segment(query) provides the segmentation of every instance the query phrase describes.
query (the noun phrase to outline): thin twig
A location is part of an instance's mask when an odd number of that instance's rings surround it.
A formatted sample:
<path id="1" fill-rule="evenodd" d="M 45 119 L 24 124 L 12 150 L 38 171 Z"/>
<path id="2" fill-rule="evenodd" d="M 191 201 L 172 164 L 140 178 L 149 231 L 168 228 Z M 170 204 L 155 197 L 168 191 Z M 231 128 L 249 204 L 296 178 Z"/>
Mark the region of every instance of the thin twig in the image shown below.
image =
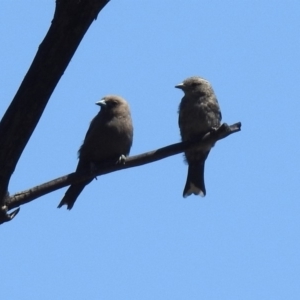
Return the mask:
<path id="1" fill-rule="evenodd" d="M 221 127 L 214 131 L 208 133 L 203 137 L 187 142 L 176 143 L 159 149 L 134 156 L 128 157 L 125 164 L 118 164 L 110 162 L 111 163 L 103 164 L 94 174 L 88 173 L 79 173 L 81 174 L 72 173 L 53 180 L 32 188 L 15 194 L 6 198 L 6 206 L 8 210 L 12 209 L 32 201 L 46 194 L 74 183 L 80 182 L 93 177 L 103 175 L 109 173 L 143 165 L 157 161 L 173 155 L 176 155 L 197 144 L 197 148 L 204 147 L 210 144 L 216 143 L 217 141 L 241 130 L 241 123 L 237 123 L 230 126 L 224 123 Z"/>

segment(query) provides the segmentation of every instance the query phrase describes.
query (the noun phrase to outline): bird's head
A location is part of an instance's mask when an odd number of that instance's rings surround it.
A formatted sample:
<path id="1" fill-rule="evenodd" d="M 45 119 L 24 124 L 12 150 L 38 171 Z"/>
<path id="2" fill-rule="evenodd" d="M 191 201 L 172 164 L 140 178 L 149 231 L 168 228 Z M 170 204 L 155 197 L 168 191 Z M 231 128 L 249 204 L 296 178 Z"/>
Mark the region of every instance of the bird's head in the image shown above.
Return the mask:
<path id="1" fill-rule="evenodd" d="M 175 88 L 178 88 L 182 90 L 186 94 L 201 94 L 206 93 L 206 92 L 211 90 L 212 89 L 210 83 L 206 80 L 203 78 L 197 76 L 193 76 L 186 79 L 181 83 L 175 86 Z"/>
<path id="2" fill-rule="evenodd" d="M 111 112 L 115 114 L 122 111 L 123 112 L 129 112 L 129 106 L 125 99 L 122 98 L 122 97 L 115 95 L 107 95 L 100 100 L 95 103 L 95 104 L 100 106 L 101 108 L 101 112 L 103 109 L 103 112 Z"/>

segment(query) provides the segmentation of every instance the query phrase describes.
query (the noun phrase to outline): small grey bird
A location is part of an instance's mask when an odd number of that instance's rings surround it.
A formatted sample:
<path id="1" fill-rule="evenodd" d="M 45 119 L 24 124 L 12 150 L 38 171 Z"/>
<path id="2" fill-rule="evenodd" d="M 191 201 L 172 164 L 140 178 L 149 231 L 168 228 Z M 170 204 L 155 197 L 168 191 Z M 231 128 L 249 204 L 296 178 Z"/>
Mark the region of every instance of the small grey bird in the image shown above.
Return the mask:
<path id="1" fill-rule="evenodd" d="M 133 139 L 133 128 L 129 106 L 125 100 L 119 96 L 113 95 L 107 95 L 99 101 L 95 103 L 100 106 L 101 110 L 91 122 L 90 126 L 87 132 L 83 143 L 78 152 L 79 156 L 79 160 L 76 172 L 81 173 L 91 171 L 98 165 L 104 162 L 116 160 L 116 162 L 129 154 Z M 90 183 L 93 179 L 92 179 L 76 184 L 72 184 L 66 192 L 58 207 L 59 208 L 65 204 L 70 211 L 76 200 L 86 185 Z"/>
<path id="2" fill-rule="evenodd" d="M 222 117 L 219 106 L 214 92 L 209 82 L 201 77 L 195 76 L 186 79 L 175 87 L 183 90 L 184 95 L 179 106 L 179 125 L 182 141 L 187 141 L 205 134 L 214 128 L 219 128 Z M 183 197 L 186 197 L 192 194 L 205 196 L 206 192 L 204 180 L 204 169 L 205 161 L 213 145 L 211 145 L 206 149 L 201 149 L 196 147 L 190 149 L 185 152 L 186 159 L 189 166 L 186 184 L 183 193 Z"/>

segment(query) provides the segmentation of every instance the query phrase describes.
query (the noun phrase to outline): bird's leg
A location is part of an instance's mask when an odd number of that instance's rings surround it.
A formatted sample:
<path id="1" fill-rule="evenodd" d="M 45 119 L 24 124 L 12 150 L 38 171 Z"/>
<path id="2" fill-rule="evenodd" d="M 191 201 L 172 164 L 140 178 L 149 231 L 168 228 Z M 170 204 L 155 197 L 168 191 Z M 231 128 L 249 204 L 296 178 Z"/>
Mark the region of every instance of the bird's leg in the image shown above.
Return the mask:
<path id="1" fill-rule="evenodd" d="M 126 156 L 122 154 L 117 161 L 116 164 L 125 164 L 126 160 Z"/>

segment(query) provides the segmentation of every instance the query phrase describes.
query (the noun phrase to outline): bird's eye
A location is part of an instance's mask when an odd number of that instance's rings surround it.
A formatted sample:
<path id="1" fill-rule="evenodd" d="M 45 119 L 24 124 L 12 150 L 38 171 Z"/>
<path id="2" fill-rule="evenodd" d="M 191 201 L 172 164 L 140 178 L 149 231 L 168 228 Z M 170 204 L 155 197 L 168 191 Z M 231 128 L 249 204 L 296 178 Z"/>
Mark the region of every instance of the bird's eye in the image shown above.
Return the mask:
<path id="1" fill-rule="evenodd" d="M 109 107 L 113 107 L 118 103 L 115 101 L 108 101 L 107 104 Z"/>

